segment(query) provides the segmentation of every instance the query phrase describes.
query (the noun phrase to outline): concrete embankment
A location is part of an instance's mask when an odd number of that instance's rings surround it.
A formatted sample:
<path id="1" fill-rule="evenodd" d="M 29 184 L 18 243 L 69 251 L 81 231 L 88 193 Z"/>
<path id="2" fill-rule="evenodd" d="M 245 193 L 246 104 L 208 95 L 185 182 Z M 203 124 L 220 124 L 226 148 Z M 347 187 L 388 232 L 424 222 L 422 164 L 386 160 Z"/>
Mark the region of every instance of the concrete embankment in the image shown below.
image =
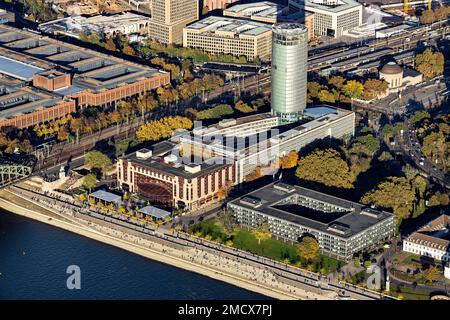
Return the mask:
<path id="1" fill-rule="evenodd" d="M 289 293 L 269 286 L 265 286 L 252 280 L 236 276 L 227 272 L 201 264 L 192 262 L 163 252 L 104 233 L 67 218 L 49 210 L 48 209 L 33 202 L 24 199 L 6 190 L 0 190 L 0 206 L 7 211 L 51 225 L 104 243 L 118 247 L 153 260 L 159 261 L 185 270 L 198 273 L 211 278 L 232 284 L 233 285 L 277 299 L 306 299 L 307 295 Z"/>

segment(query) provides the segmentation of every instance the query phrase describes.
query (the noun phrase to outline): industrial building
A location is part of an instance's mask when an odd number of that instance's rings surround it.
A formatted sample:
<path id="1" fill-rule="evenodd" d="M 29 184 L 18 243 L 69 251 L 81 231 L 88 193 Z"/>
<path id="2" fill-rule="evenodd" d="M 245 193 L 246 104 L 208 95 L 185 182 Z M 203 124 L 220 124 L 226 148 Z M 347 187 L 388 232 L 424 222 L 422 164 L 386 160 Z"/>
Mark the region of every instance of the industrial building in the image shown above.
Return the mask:
<path id="1" fill-rule="evenodd" d="M 272 39 L 272 67 L 271 98 L 272 112 L 280 119 L 280 123 L 290 123 L 298 121 L 302 117 L 302 113 L 306 106 L 307 87 L 308 49 L 308 41 L 307 30 L 303 25 L 291 23 L 283 23 L 274 25 Z"/>
<path id="2" fill-rule="evenodd" d="M 148 33 L 150 18 L 142 15 L 127 12 L 114 15 L 100 15 L 89 17 L 80 16 L 68 17 L 63 18 L 40 24 L 37 28 L 45 33 L 56 35 L 63 35 L 78 38 L 82 32 L 86 34 L 96 34 L 101 37 L 112 36 L 119 33 L 123 35 L 128 35 L 136 33 Z"/>
<path id="3" fill-rule="evenodd" d="M 257 57 L 263 60 L 268 59 L 271 55 L 271 48 L 272 34 L 270 25 L 254 21 L 224 17 L 211 16 L 185 27 L 183 31 L 183 46 L 186 47 L 203 49 L 203 51 L 215 54 L 231 54 L 237 56 L 244 56 L 251 60 Z"/>
<path id="4" fill-rule="evenodd" d="M 308 30 L 308 41 L 314 37 L 314 29 L 313 14 L 302 10 L 295 10 L 294 12 L 287 6 L 278 3 L 267 1 L 260 1 L 262 2 L 242 3 L 236 4 L 223 10 L 223 15 L 235 18 L 240 18 L 273 24 L 282 22 L 303 23 Z"/>
<path id="5" fill-rule="evenodd" d="M 108 107 L 123 99 L 131 97 L 170 83 L 170 74 L 165 72 L 86 49 L 26 31 L 7 26 L 0 25 L 0 70 L 4 89 L 1 98 L 14 103 L 6 102 L 0 110 L 0 127 L 11 126 L 23 128 L 64 116 L 80 108 L 88 106 Z M 15 92 L 18 97 L 8 99 L 7 95 Z M 11 86 L 12 78 L 22 82 Z"/>
<path id="6" fill-rule="evenodd" d="M 273 237 L 295 243 L 305 235 L 312 236 L 317 240 L 323 253 L 342 259 L 348 260 L 352 258 L 354 254 L 367 250 L 388 239 L 394 235 L 396 224 L 394 215 L 390 213 L 305 188 L 279 182 L 266 186 L 228 203 L 227 208 L 232 211 L 239 224 L 251 228 L 256 228 L 264 223 L 268 224 Z"/>
<path id="7" fill-rule="evenodd" d="M 183 44 L 183 28 L 189 24 L 198 20 L 199 20 L 199 0 L 152 0 L 152 15 L 149 26 L 149 34 L 151 38 L 161 43 L 168 44 Z"/>
<path id="8" fill-rule="evenodd" d="M 289 7 L 314 13 L 314 34 L 318 36 L 341 37 L 347 31 L 360 26 L 362 23 L 362 5 L 354 0 L 289 0 Z"/>

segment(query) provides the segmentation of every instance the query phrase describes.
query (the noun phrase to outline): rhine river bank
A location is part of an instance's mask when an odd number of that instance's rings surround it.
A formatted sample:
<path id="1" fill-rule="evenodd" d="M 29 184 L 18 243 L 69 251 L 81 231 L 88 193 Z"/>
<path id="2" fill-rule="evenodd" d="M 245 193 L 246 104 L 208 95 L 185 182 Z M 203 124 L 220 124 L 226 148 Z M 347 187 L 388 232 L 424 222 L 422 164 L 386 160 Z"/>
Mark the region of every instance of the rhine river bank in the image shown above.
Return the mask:
<path id="1" fill-rule="evenodd" d="M 258 270 L 254 267 L 233 261 L 229 261 L 225 258 L 208 253 L 191 250 L 187 252 L 165 247 L 159 244 L 95 224 L 88 223 L 88 225 L 79 220 L 66 216 L 6 190 L 1 190 L 0 195 L 0 207 L 7 211 L 63 229 L 91 239 L 99 241 L 125 250 L 150 259 L 182 269 L 200 274 L 209 278 L 207 282 L 217 280 L 222 281 L 221 285 L 231 284 L 230 288 L 244 291 L 234 296 L 230 291 L 230 297 L 222 297 L 226 299 L 245 299 L 246 294 L 250 299 L 269 297 L 280 299 L 327 299 L 311 292 L 307 292 L 276 281 L 272 274 L 263 270 Z M 218 292 L 217 296 L 211 298 L 221 298 L 222 293 Z M 235 286 L 246 289 L 242 290 L 231 286 Z M 63 273 L 64 278 L 69 276 Z M 2 280 L 0 275 L 0 285 Z M 191 275 L 198 277 L 200 275 Z"/>

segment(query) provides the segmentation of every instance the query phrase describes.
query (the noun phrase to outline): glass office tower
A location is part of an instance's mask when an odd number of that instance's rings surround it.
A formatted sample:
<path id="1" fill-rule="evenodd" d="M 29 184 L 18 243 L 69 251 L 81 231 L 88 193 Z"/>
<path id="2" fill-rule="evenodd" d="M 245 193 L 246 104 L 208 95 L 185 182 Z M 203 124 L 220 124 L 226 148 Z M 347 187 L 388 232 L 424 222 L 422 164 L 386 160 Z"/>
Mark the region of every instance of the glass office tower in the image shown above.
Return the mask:
<path id="1" fill-rule="evenodd" d="M 306 106 L 307 84 L 307 64 L 308 42 L 308 32 L 306 27 L 300 24 L 294 23 L 281 23 L 273 26 L 272 53 L 272 94 L 271 99 L 272 113 L 279 118 L 279 124 L 286 124 L 298 121 L 302 116 L 303 111 Z"/>

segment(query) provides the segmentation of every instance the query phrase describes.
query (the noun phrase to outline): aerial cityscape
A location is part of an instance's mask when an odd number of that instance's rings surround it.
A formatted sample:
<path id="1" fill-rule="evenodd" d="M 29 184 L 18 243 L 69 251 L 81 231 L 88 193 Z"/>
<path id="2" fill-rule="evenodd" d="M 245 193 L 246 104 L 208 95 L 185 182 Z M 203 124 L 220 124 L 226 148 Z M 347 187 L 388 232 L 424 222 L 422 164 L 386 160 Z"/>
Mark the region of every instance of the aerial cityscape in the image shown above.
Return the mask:
<path id="1" fill-rule="evenodd" d="M 269 301 L 265 304 L 248 302 L 220 310 L 223 314 L 272 316 L 271 300 L 450 300 L 450 0 L 431 0 L 0 0 L 0 300 L 185 300 L 177 315 L 218 316 L 219 310 L 189 306 L 189 300 Z"/>

